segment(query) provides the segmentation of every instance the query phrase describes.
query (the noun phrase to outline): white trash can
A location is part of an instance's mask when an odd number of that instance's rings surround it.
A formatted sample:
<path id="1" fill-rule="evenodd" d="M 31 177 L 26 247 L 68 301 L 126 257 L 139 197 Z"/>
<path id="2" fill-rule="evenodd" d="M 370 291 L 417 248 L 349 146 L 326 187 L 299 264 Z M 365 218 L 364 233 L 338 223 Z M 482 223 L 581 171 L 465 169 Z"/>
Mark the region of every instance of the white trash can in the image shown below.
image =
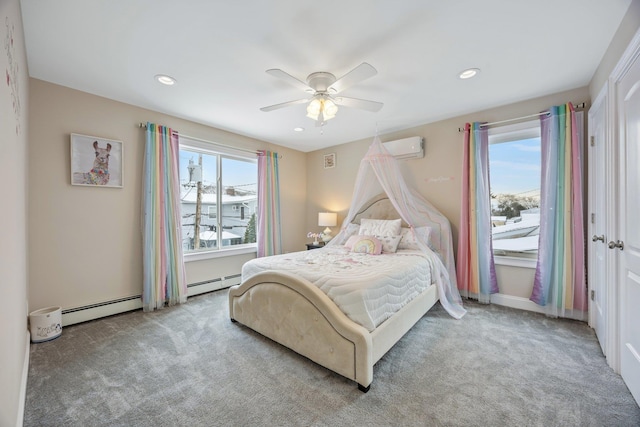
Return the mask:
<path id="1" fill-rule="evenodd" d="M 62 332 L 61 311 L 61 307 L 49 307 L 31 312 L 29 316 L 30 324 L 31 342 L 36 343 L 52 340 L 60 336 Z"/>

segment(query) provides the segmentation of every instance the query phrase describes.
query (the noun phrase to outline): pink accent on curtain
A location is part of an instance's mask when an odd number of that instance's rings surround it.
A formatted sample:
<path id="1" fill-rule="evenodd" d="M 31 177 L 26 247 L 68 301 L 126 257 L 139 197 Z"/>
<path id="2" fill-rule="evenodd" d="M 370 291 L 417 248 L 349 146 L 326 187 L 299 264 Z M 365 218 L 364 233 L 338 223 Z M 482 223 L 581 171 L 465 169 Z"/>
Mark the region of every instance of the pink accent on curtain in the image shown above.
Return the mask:
<path id="1" fill-rule="evenodd" d="M 169 305 L 186 302 L 187 290 L 182 249 L 179 179 L 178 167 L 179 161 L 178 135 L 169 128 L 147 123 L 144 164 L 144 181 L 142 211 L 143 243 L 143 286 L 142 301 L 144 311 L 151 311 Z"/>
<path id="2" fill-rule="evenodd" d="M 567 317 L 579 320 L 586 320 L 588 304 L 585 275 L 582 164 L 582 149 L 574 109 L 571 103 L 565 105 L 550 107 L 550 114 L 541 117 L 542 174 L 540 235 L 537 266 L 531 300 L 546 308 L 547 315 L 554 317 Z"/>
<path id="3" fill-rule="evenodd" d="M 458 289 L 463 297 L 477 298 L 479 302 L 490 303 L 490 294 L 499 292 L 496 276 L 492 245 L 490 215 L 491 211 L 489 181 L 488 143 L 488 130 L 483 129 L 478 122 L 465 125 L 463 152 L 462 191 L 460 229 L 458 243 L 457 276 Z"/>
<path id="4" fill-rule="evenodd" d="M 257 257 L 276 255 L 282 253 L 280 210 L 279 185 L 278 162 L 278 154 L 272 152 L 261 150 L 258 155 L 258 185 L 257 244 Z"/>

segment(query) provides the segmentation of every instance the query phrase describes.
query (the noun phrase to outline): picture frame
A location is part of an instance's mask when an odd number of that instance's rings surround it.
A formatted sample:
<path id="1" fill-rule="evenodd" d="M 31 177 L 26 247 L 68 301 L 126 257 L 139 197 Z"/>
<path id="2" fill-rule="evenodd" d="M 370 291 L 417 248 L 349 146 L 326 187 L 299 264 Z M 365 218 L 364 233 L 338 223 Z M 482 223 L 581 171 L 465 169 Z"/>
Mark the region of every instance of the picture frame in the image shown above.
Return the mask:
<path id="1" fill-rule="evenodd" d="M 70 169 L 71 185 L 99 187 L 122 188 L 124 184 L 123 167 L 124 161 L 123 142 L 104 138 L 71 133 L 70 138 L 70 152 L 71 156 Z"/>
<path id="2" fill-rule="evenodd" d="M 324 169 L 327 169 L 334 168 L 336 164 L 336 155 L 335 153 L 332 153 L 324 155 Z"/>

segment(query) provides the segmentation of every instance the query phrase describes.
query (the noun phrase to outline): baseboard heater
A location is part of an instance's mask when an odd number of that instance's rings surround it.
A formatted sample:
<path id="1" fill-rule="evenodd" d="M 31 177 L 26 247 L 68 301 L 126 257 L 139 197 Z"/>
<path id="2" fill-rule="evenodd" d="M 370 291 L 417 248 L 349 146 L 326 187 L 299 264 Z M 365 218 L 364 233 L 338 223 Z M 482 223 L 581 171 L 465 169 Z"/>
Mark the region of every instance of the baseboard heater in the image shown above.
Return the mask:
<path id="1" fill-rule="evenodd" d="M 141 294 L 88 305 L 64 310 L 62 312 L 62 321 L 63 327 L 104 317 L 141 309 L 142 307 Z M 187 295 L 189 297 L 225 288 L 239 284 L 241 280 L 241 274 L 236 274 L 210 280 L 188 284 L 187 287 Z"/>
<path id="2" fill-rule="evenodd" d="M 62 321 L 63 327 L 100 318 L 131 311 L 141 309 L 142 307 L 141 295 L 136 295 L 117 299 L 64 310 L 62 312 Z"/>
<path id="3" fill-rule="evenodd" d="M 226 276 L 210 280 L 199 282 L 194 283 L 187 285 L 188 289 L 188 296 L 192 296 L 225 288 L 239 284 L 241 279 L 241 274 L 233 274 L 235 275 Z"/>

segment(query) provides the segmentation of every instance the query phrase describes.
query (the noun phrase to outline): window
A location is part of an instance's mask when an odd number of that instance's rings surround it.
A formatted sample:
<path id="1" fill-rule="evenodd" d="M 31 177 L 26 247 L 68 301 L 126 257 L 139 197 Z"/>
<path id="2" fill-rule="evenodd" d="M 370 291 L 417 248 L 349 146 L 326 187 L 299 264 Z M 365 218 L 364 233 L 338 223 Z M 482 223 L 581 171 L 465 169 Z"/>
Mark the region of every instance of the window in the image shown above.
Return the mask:
<path id="1" fill-rule="evenodd" d="M 494 255 L 529 258 L 537 258 L 540 215 L 541 162 L 540 129 L 539 120 L 489 129 L 489 157 L 492 233 Z"/>
<path id="2" fill-rule="evenodd" d="M 255 218 L 247 213 L 250 209 L 254 213 L 257 205 L 257 163 L 255 157 L 237 153 L 230 149 L 219 150 L 213 145 L 180 137 L 180 189 L 183 247 L 185 253 L 207 252 L 241 246 L 255 247 Z"/>

